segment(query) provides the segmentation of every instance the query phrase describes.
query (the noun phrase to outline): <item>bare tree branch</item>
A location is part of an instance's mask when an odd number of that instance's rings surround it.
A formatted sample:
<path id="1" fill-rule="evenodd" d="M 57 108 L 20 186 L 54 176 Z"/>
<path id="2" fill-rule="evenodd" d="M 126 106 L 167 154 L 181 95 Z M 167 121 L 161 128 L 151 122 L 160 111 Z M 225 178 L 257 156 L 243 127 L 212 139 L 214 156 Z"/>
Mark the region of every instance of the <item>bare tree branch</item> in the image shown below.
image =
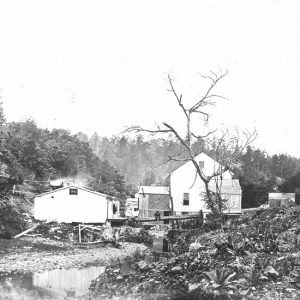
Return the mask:
<path id="1" fill-rule="evenodd" d="M 204 104 L 204 101 L 210 98 L 211 98 L 211 96 L 210 94 L 213 89 L 221 79 L 225 77 L 228 73 L 229 72 L 222 73 L 219 75 L 218 75 L 213 72 L 211 72 L 214 76 L 215 77 L 209 76 L 203 76 L 202 74 L 202 77 L 208 79 L 212 81 L 211 85 L 209 87 L 204 95 L 197 103 L 192 106 L 189 110 L 191 112 L 198 110 L 198 108 L 204 105 L 210 105 L 208 101 Z M 216 98 L 216 95 L 215 96 Z"/>
<path id="2" fill-rule="evenodd" d="M 185 162 L 191 161 L 195 168 L 195 178 L 192 187 L 195 183 L 198 175 L 204 184 L 207 196 L 207 199 L 213 199 L 213 193 L 210 189 L 209 184 L 213 178 L 216 184 L 217 192 L 220 192 L 221 187 L 217 181 L 220 179 L 222 182 L 222 175 L 233 167 L 238 158 L 246 148 L 250 144 L 254 141 L 257 135 L 256 129 L 253 132 L 245 131 L 241 135 L 237 129 L 235 135 L 230 135 L 228 130 L 224 131 L 221 137 L 212 139 L 211 149 L 213 149 L 215 154 L 215 159 L 218 163 L 217 169 L 209 176 L 205 174 L 203 168 L 200 167 L 193 150 L 192 137 L 201 140 L 210 141 L 210 136 L 214 134 L 217 130 L 212 130 L 204 134 L 197 134 L 191 131 L 192 116 L 198 115 L 202 116 L 201 120 L 207 124 L 210 116 L 205 110 L 208 106 L 215 105 L 217 99 L 229 100 L 223 96 L 213 92 L 216 86 L 229 72 L 221 72 L 216 73 L 211 71 L 209 75 L 201 76 L 211 82 L 203 95 L 189 109 L 182 103 L 183 95 L 178 93 L 174 87 L 173 80 L 169 74 L 167 78 L 170 86 L 169 91 L 173 93 L 178 104 L 186 119 L 186 136 L 183 137 L 175 127 L 166 122 L 162 122 L 162 127 L 156 124 L 157 128 L 152 130 L 143 128 L 139 126 L 134 126 L 127 128 L 125 132 L 142 132 L 154 134 L 159 133 L 172 133 L 184 148 L 183 151 L 174 155 L 169 155 L 167 160 L 157 165 L 153 168 L 160 166 L 170 161 Z M 185 152 L 184 158 L 179 156 Z M 220 202 L 222 197 L 218 195 Z"/>
<path id="3" fill-rule="evenodd" d="M 184 150 L 172 156 L 168 156 L 168 160 L 162 162 L 157 165 L 156 165 L 150 169 L 153 169 L 160 166 L 165 164 L 173 160 L 174 157 L 175 159 L 177 155 L 178 156 L 182 154 L 187 151 L 185 148 Z"/>
<path id="4" fill-rule="evenodd" d="M 190 189 L 193 187 L 196 182 L 198 173 L 196 169 L 195 172 L 194 180 L 191 186 L 190 185 Z"/>
<path id="5" fill-rule="evenodd" d="M 210 135 L 216 132 L 218 130 L 216 129 L 212 131 L 211 131 L 204 135 L 195 135 L 192 131 L 191 135 L 195 138 L 199 140 L 206 138 Z"/>
<path id="6" fill-rule="evenodd" d="M 175 96 L 179 105 L 187 118 L 189 118 L 189 116 L 187 110 L 184 106 L 182 102 L 182 93 L 179 97 L 175 89 L 174 88 L 173 84 L 173 80 L 170 75 L 169 73 L 168 75 L 168 79 L 171 89 L 167 91 L 172 91 Z"/>
<path id="7" fill-rule="evenodd" d="M 125 133 L 135 132 L 136 133 L 141 132 L 145 132 L 154 134 L 157 133 L 169 133 L 173 131 L 169 129 L 160 129 L 160 126 L 157 130 L 153 130 L 145 129 L 139 126 L 132 126 L 127 128 L 122 132 Z"/>
<path id="8" fill-rule="evenodd" d="M 170 131 L 174 134 L 183 146 L 184 146 L 190 153 L 191 149 L 190 145 L 186 143 L 186 142 L 179 134 L 172 126 L 164 122 L 163 121 L 163 125 L 167 127 L 169 130 Z"/>

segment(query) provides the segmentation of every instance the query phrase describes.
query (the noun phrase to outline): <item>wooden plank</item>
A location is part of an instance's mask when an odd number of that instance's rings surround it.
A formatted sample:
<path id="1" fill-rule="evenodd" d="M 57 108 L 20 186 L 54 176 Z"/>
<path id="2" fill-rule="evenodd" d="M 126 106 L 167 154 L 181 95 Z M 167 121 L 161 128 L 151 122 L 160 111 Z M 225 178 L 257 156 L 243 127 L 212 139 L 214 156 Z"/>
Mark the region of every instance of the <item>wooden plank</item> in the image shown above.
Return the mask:
<path id="1" fill-rule="evenodd" d="M 82 231 L 84 229 L 89 229 L 94 230 L 103 231 L 103 228 L 100 228 L 96 226 L 88 225 L 83 225 L 80 230 Z"/>
<path id="2" fill-rule="evenodd" d="M 199 214 L 192 214 L 190 215 L 172 216 L 163 216 L 159 219 L 154 218 L 156 217 L 150 218 L 137 218 L 136 221 L 139 222 L 149 222 L 156 221 L 173 220 L 177 220 L 190 219 L 199 218 Z"/>
<path id="3" fill-rule="evenodd" d="M 108 242 L 104 241 L 100 240 L 102 241 L 85 242 L 81 243 L 81 245 L 88 245 L 99 244 L 103 244 Z"/>
<path id="4" fill-rule="evenodd" d="M 37 223 L 36 225 L 35 225 L 32 227 L 24 231 L 19 234 L 17 234 L 17 235 L 13 237 L 15 239 L 20 237 L 28 233 L 29 232 L 33 231 L 38 225 Z"/>

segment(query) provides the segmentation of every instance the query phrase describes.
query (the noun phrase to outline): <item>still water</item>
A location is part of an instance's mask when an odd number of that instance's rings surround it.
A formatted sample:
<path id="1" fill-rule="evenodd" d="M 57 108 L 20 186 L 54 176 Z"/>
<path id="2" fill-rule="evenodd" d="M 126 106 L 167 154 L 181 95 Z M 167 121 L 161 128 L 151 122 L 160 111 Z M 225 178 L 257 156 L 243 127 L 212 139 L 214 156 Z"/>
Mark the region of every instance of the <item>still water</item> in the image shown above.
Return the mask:
<path id="1" fill-rule="evenodd" d="M 36 300 L 41 299 L 45 300 L 60 299 L 90 299 L 89 287 L 91 283 L 97 276 L 105 271 L 105 266 L 91 266 L 80 269 L 59 269 L 48 271 L 42 273 L 24 274 L 18 274 L 3 278 L 1 278 L 0 285 L 0 299 L 19 300 Z"/>
<path id="2" fill-rule="evenodd" d="M 78 269 L 57 269 L 40 273 L 17 274 L 0 276 L 0 300 L 51 300 L 55 299 L 59 300 L 82 299 L 94 299 L 89 290 L 92 280 L 96 279 L 99 275 L 105 271 L 105 266 L 94 266 L 96 265 Z M 153 243 L 149 248 L 154 256 L 155 254 L 159 255 L 169 251 L 170 245 L 165 237 L 154 237 Z M 129 295 L 125 299 L 136 299 L 130 295 Z M 149 299 L 154 299 L 154 297 L 146 298 Z"/>
<path id="3" fill-rule="evenodd" d="M 170 244 L 166 237 L 155 237 L 154 235 L 153 240 L 153 244 L 150 246 L 149 247 L 150 251 L 156 253 L 160 253 L 169 252 L 170 250 L 171 245 Z"/>

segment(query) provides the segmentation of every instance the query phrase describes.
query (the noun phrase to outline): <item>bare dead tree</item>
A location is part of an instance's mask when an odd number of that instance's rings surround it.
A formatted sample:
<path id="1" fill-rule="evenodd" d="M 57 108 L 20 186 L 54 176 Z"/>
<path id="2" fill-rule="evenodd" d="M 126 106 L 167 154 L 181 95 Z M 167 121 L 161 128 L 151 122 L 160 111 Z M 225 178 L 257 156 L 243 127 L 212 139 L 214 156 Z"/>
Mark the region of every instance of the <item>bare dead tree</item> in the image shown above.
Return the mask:
<path id="1" fill-rule="evenodd" d="M 139 126 L 132 126 L 127 128 L 124 132 L 147 133 L 153 134 L 164 133 L 172 134 L 181 144 L 185 150 L 170 156 L 162 164 L 172 161 L 192 162 L 195 168 L 197 174 L 204 183 L 207 196 L 209 200 L 211 193 L 209 185 L 212 179 L 222 176 L 226 171 L 230 170 L 232 166 L 246 147 L 253 142 L 257 135 L 256 130 L 243 132 L 243 140 L 240 135 L 237 129 L 235 136 L 230 136 L 228 131 L 224 132 L 218 139 L 216 136 L 212 139 L 217 154 L 215 158 L 220 164 L 212 174 L 206 175 L 195 159 L 196 155 L 192 146 L 195 140 L 207 141 L 211 143 L 211 137 L 216 133 L 216 129 L 197 134 L 191 130 L 192 124 L 196 117 L 200 118 L 204 125 L 208 124 L 210 115 L 207 110 L 208 107 L 215 105 L 217 100 L 226 99 L 225 97 L 214 92 L 217 85 L 229 72 L 218 72 L 220 73 L 211 72 L 210 74 L 202 77 L 209 81 L 209 85 L 204 94 L 189 107 L 183 103 L 183 95 L 178 93 L 175 88 L 172 77 L 168 75 L 167 80 L 169 84 L 169 91 L 174 95 L 176 102 L 185 118 L 186 124 L 186 133 L 183 137 L 174 126 L 166 122 L 162 122 L 162 125 L 156 124 L 156 128 L 152 129 L 146 129 Z M 185 157 L 181 157 L 184 152 Z"/>

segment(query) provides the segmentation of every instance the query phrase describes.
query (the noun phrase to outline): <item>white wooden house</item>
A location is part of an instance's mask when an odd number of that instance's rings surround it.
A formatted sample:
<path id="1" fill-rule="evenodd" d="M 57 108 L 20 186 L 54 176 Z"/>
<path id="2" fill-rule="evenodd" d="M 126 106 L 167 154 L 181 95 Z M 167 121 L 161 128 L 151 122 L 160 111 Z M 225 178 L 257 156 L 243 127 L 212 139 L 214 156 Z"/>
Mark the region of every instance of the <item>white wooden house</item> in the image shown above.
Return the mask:
<path id="1" fill-rule="evenodd" d="M 174 210 L 175 214 L 190 214 L 197 213 L 202 209 L 204 216 L 210 211 L 206 207 L 204 200 L 205 185 L 196 172 L 196 168 L 190 160 L 178 168 L 170 175 L 170 187 L 174 205 Z M 223 213 L 230 215 L 242 214 L 241 205 L 241 188 L 238 180 L 232 178 L 233 174 L 229 171 L 226 171 L 222 176 L 221 192 L 223 197 L 227 199 L 227 208 Z M 200 153 L 196 158 L 196 160 L 206 176 L 211 175 L 221 167 L 221 165 L 210 157 L 204 153 Z M 212 191 L 215 191 L 216 187 L 215 180 L 212 179 L 209 186 Z M 215 179 L 220 183 L 220 176 Z"/>
<path id="2" fill-rule="evenodd" d="M 37 195 L 34 200 L 34 217 L 40 220 L 53 221 L 69 223 L 73 222 L 88 223 L 104 223 L 109 219 L 119 218 L 119 201 L 115 200 L 114 198 L 107 195 L 96 192 L 86 188 L 74 186 L 67 186 L 52 191 Z"/>

